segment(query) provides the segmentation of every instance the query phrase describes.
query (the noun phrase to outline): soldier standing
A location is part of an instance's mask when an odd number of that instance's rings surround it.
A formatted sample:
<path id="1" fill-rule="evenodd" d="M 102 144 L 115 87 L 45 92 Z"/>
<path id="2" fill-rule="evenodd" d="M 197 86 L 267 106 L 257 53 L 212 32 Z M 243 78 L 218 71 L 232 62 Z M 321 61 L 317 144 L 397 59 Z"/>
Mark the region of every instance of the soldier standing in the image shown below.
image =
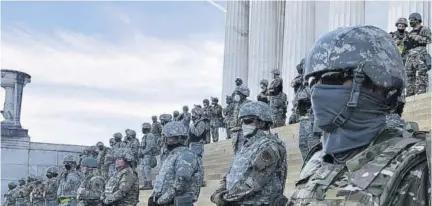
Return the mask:
<path id="1" fill-rule="evenodd" d="M 161 139 L 162 127 L 161 123 L 157 121 L 157 116 L 152 116 L 152 127 L 151 132 L 155 137 L 157 142 L 160 149 L 162 149 L 162 143 L 163 143 Z"/>
<path id="2" fill-rule="evenodd" d="M 304 89 L 306 84 L 304 83 L 303 78 L 303 73 L 304 57 L 296 67 L 298 74 L 292 81 L 291 83 L 291 87 L 293 87 L 295 95 L 295 97 L 292 102 L 293 103 L 292 112 L 292 113 L 289 119 L 289 124 L 293 124 L 298 123 L 300 118 L 299 115 L 299 111 L 300 111 L 298 107 L 297 95 L 299 92 L 300 91 Z"/>
<path id="3" fill-rule="evenodd" d="M 230 130 L 235 126 L 235 122 L 233 120 L 233 114 L 235 106 L 232 96 L 227 95 L 226 98 L 226 106 L 223 110 L 224 120 L 223 118 L 224 124 L 224 126 L 226 130 L 227 139 L 231 139 L 231 132 Z"/>
<path id="4" fill-rule="evenodd" d="M 431 69 L 431 56 L 427 52 L 426 46 L 431 43 L 431 32 L 430 28 L 421 25 L 422 21 L 421 15 L 418 13 L 413 13 L 409 15 L 409 21 L 410 25 L 413 29 L 409 32 L 408 37 L 404 40 L 404 45 L 408 52 L 406 63 L 405 65 L 407 74 L 407 80 L 408 82 L 406 94 L 407 96 L 411 96 L 417 94 L 421 94 L 426 92 L 428 84 L 428 76 L 427 71 Z"/>
<path id="5" fill-rule="evenodd" d="M 280 76 L 280 72 L 277 68 L 272 71 L 274 78 L 270 85 L 268 89 L 269 103 L 270 107 L 272 108 L 273 116 L 273 120 L 274 122 L 272 126 L 274 128 L 284 126 L 286 121 L 287 105 L 287 97 L 285 93 L 283 91 L 283 81 L 281 77 Z"/>
<path id="6" fill-rule="evenodd" d="M 233 150 L 235 154 L 240 148 L 243 144 L 243 140 L 244 140 L 243 136 L 241 133 L 241 122 L 238 116 L 240 109 L 243 105 L 251 101 L 246 98 L 250 95 L 250 89 L 245 86 L 240 85 L 242 86 L 237 87 L 235 93 L 234 97 L 235 107 L 233 113 L 233 128 L 230 130 L 231 134 L 231 138 L 233 138 L 232 142 L 233 146 Z"/>
<path id="7" fill-rule="evenodd" d="M 135 169 L 137 168 L 139 161 L 139 149 L 140 145 L 139 141 L 136 137 L 136 132 L 133 130 L 128 129 L 125 139 L 123 143 L 124 146 L 122 146 L 128 148 L 133 152 L 135 159 L 135 160 L 132 165 L 132 168 Z"/>
<path id="8" fill-rule="evenodd" d="M 43 195 L 45 202 L 45 206 L 57 206 L 58 204 L 57 196 L 58 184 L 58 180 L 57 175 L 58 177 L 58 172 L 57 167 L 49 167 L 46 173 L 46 177 L 48 178 L 43 184 L 44 191 Z"/>
<path id="9" fill-rule="evenodd" d="M 235 87 L 234 91 L 232 95 L 231 94 L 232 98 L 234 98 L 236 89 L 240 87 L 240 85 L 241 87 L 243 82 L 241 78 L 236 78 L 235 82 L 236 88 Z"/>
<path id="10" fill-rule="evenodd" d="M 8 184 L 8 189 L 9 189 L 7 193 L 4 194 L 4 197 L 5 201 L 3 205 L 6 206 L 14 206 L 16 205 L 16 201 L 14 197 L 13 198 L 14 189 L 17 188 L 17 184 L 15 182 L 11 181 Z"/>
<path id="11" fill-rule="evenodd" d="M 141 162 L 140 167 L 141 165 L 141 172 L 143 180 L 143 186 L 139 189 L 144 190 L 149 190 L 153 189 L 151 175 L 151 169 L 155 167 L 156 165 L 156 160 L 155 156 L 157 155 L 156 152 L 160 152 L 160 151 L 157 146 L 155 137 L 151 132 L 150 134 L 151 127 L 150 123 L 143 123 L 142 126 L 142 131 L 143 135 L 141 143 L 140 152 Z"/>
<path id="12" fill-rule="evenodd" d="M 162 165 L 156 180 L 154 189 L 148 201 L 148 205 L 173 205 L 192 206 L 198 199 L 200 191 L 200 186 L 203 179 L 200 174 L 199 170 L 200 166 L 197 156 L 193 153 L 184 145 L 187 138 L 187 131 L 183 124 L 176 122 L 172 122 L 163 127 L 163 135 L 167 138 L 166 146 L 170 152 L 168 156 Z"/>
<path id="13" fill-rule="evenodd" d="M 29 201 L 29 192 L 26 187 L 26 183 L 25 178 L 20 178 L 18 181 L 18 185 L 15 189 L 13 195 L 13 196 L 16 201 L 16 206 L 27 206 L 30 204 Z"/>
<path id="14" fill-rule="evenodd" d="M 108 148 L 104 146 L 104 144 L 103 143 L 99 141 L 96 145 L 98 152 L 97 160 L 98 166 L 99 171 L 100 169 L 101 174 L 107 174 L 108 172 L 108 167 L 105 168 L 104 165 L 104 161 L 106 156 L 108 152 Z"/>
<path id="15" fill-rule="evenodd" d="M 273 123 L 271 109 L 267 104 L 258 101 L 246 103 L 240 110 L 238 118 L 241 119 L 242 132 L 245 139 L 244 145 L 235 153 L 233 161 L 229 170 L 222 180 L 218 188 L 211 196 L 211 201 L 219 206 L 230 205 L 283 205 L 287 202 L 287 198 L 283 195 L 287 172 L 287 168 L 286 149 L 284 143 L 279 139 L 277 135 L 270 133 L 271 124 Z"/>
<path id="16" fill-rule="evenodd" d="M 180 115 L 179 111 L 175 110 L 173 113 L 173 121 L 180 121 L 180 120 L 179 117 L 180 119 Z"/>
<path id="17" fill-rule="evenodd" d="M 263 102 L 267 104 L 269 104 L 268 93 L 268 81 L 266 79 L 262 79 L 260 83 L 261 91 L 258 95 L 257 97 L 257 101 L 259 101 Z"/>
<path id="18" fill-rule="evenodd" d="M 189 147 L 192 152 L 197 155 L 198 159 L 199 159 L 200 165 L 203 165 L 202 161 L 202 157 L 204 152 L 205 132 L 205 127 L 206 127 L 205 123 L 202 118 L 202 109 L 198 108 L 194 108 L 192 111 L 192 119 L 193 123 L 190 128 L 188 132 L 189 142 Z M 199 173 L 200 171 L 201 176 L 204 177 L 204 169 L 200 167 Z M 202 185 L 201 186 L 205 187 L 205 181 L 202 181 Z"/>
<path id="19" fill-rule="evenodd" d="M 406 30 L 407 25 L 408 27 L 408 22 L 406 18 L 400 18 L 396 21 L 395 25 L 397 28 L 397 30 L 393 32 L 389 32 L 392 37 L 398 49 L 401 54 L 403 61 L 403 62 L 405 65 L 407 52 L 405 49 L 404 44 L 404 38 L 405 40 L 408 36 L 408 32 Z"/>
<path id="20" fill-rule="evenodd" d="M 168 152 L 165 146 L 166 139 L 165 138 L 162 133 L 162 135 L 159 144 L 161 148 L 160 163 L 162 163 L 163 162 L 165 157 L 167 156 L 167 152 Z M 172 116 L 169 114 L 161 114 L 159 118 L 161 122 L 162 127 L 168 123 L 172 121 Z"/>
<path id="21" fill-rule="evenodd" d="M 139 180 L 137 176 L 131 166 L 135 160 L 133 152 L 128 148 L 120 148 L 114 152 L 115 162 L 117 173 L 112 177 L 111 177 L 105 186 L 105 190 L 101 198 L 104 204 L 114 206 L 135 205 L 140 201 L 136 200 L 139 195 Z"/>
<path id="22" fill-rule="evenodd" d="M 211 134 L 210 130 L 211 110 L 210 104 L 208 99 L 204 99 L 203 102 L 203 106 L 202 110 L 203 112 L 202 118 L 206 125 L 206 133 L 205 131 L 206 136 L 205 140 L 205 144 L 207 144 L 211 143 Z"/>
<path id="23" fill-rule="evenodd" d="M 57 194 L 59 206 L 77 206 L 76 193 L 80 183 L 80 176 L 76 170 L 76 166 L 77 164 L 75 158 L 71 155 L 66 155 L 64 158 L 63 163 L 65 170 L 66 171 L 62 172 L 58 180 L 58 185 Z"/>
<path id="24" fill-rule="evenodd" d="M 397 99 L 403 91 L 406 75 L 401 56 L 393 40 L 385 31 L 373 26 L 357 26 L 355 27 L 341 27 L 322 36 L 315 44 L 306 57 L 304 80 L 312 78 L 317 80 L 312 92 L 311 97 L 312 107 L 315 117 L 314 124 L 323 130 L 322 147 L 309 155 L 301 171 L 294 190 L 287 206 L 294 205 L 386 205 L 400 206 L 429 204 L 430 188 L 427 160 L 426 148 L 431 146 L 417 136 L 403 138 L 386 130 L 386 116 L 397 104 Z M 429 133 L 426 138 L 431 138 Z"/>
<path id="25" fill-rule="evenodd" d="M 181 118 L 180 118 L 187 129 L 189 129 L 190 124 L 191 120 L 191 113 L 188 112 L 189 109 L 187 105 L 183 106 L 183 113 L 181 114 Z"/>
<path id="26" fill-rule="evenodd" d="M 211 98 L 212 102 L 212 106 L 210 108 L 211 113 L 210 128 L 211 134 L 213 141 L 214 142 L 218 142 L 219 136 L 219 129 L 222 125 L 223 118 L 222 113 L 222 109 L 221 105 L 218 104 L 218 98 L 214 97 Z"/>
<path id="27" fill-rule="evenodd" d="M 84 206 L 92 206 L 100 204 L 100 198 L 104 191 L 104 183 L 105 185 L 104 179 L 101 175 L 98 169 L 98 163 L 97 159 L 90 157 L 86 157 L 88 158 L 83 159 L 81 167 L 82 173 L 84 174 L 84 178 L 79 186 L 76 199 L 78 200 L 78 204 Z"/>
<path id="28" fill-rule="evenodd" d="M 43 206 L 45 205 L 44 196 L 43 198 L 44 190 L 42 182 L 44 182 L 43 181 L 41 177 L 36 177 L 36 180 L 35 178 L 33 189 L 30 194 L 31 201 L 30 201 L 32 206 Z"/>

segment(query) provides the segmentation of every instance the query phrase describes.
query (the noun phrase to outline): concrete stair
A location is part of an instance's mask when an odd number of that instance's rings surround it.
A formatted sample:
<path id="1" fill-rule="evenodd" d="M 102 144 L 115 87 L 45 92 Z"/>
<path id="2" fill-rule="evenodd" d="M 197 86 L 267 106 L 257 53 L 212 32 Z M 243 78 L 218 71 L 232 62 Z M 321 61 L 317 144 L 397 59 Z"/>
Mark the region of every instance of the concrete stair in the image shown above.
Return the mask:
<path id="1" fill-rule="evenodd" d="M 195 205 L 203 206 L 214 205 L 210 201 L 210 196 L 215 190 L 219 183 L 219 181 L 229 168 L 231 164 L 233 156 L 232 144 L 231 140 L 223 140 L 216 143 L 205 145 L 205 152 L 203 158 L 207 187 L 201 188 L 201 191 L 199 200 Z M 295 124 L 275 129 L 274 132 L 278 133 L 279 137 L 284 141 L 287 148 L 288 170 L 287 180 L 285 184 L 285 195 L 289 196 L 294 187 L 294 183 L 298 175 L 303 163 L 298 146 L 298 141 L 297 137 L 298 129 L 298 124 Z M 414 121 L 418 122 L 421 130 L 431 130 L 431 92 L 428 93 L 407 98 L 404 110 L 403 117 L 406 121 Z M 151 191 L 140 191 L 140 203 L 137 205 L 146 205 Z M 154 168 L 152 172 L 153 179 L 156 176 L 158 168 Z"/>

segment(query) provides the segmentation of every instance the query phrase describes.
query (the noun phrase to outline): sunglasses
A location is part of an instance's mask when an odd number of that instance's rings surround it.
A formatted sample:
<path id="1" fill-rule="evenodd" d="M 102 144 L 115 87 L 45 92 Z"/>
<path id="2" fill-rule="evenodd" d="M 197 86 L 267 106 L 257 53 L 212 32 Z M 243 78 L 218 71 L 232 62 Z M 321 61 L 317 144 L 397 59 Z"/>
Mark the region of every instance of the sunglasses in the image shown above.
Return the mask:
<path id="1" fill-rule="evenodd" d="M 248 124 L 252 124 L 254 121 L 254 119 L 252 118 L 244 118 L 243 120 L 242 118 L 242 123 L 248 125 Z"/>

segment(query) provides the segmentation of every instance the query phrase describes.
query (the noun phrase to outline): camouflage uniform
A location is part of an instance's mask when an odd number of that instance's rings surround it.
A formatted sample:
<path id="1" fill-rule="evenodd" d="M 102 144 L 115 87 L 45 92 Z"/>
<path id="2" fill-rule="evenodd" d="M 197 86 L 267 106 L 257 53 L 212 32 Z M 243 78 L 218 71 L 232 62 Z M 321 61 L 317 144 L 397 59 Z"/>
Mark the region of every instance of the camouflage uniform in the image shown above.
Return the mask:
<path id="1" fill-rule="evenodd" d="M 270 107 L 266 104 L 262 102 L 251 102 L 244 105 L 239 112 L 239 118 L 243 120 L 242 126 L 244 135 L 246 139 L 244 144 L 235 155 L 231 167 L 224 177 L 216 191 L 211 196 L 211 201 L 219 206 L 226 205 L 284 205 L 288 199 L 283 195 L 287 172 L 287 168 L 286 149 L 284 143 L 275 135 L 270 133 L 270 127 L 273 121 Z M 255 126 L 251 126 L 251 123 L 255 123 Z"/>
<path id="2" fill-rule="evenodd" d="M 242 86 L 237 87 L 235 93 L 235 94 L 239 96 L 237 102 L 234 98 L 235 103 L 235 107 L 233 111 L 233 126 L 231 130 L 230 129 L 232 139 L 233 149 L 234 153 L 236 153 L 241 147 L 243 143 L 243 137 L 241 133 L 241 122 L 238 116 L 240 109 L 243 105 L 251 101 L 246 98 L 250 95 L 250 89 L 245 86 L 240 85 Z"/>
<path id="3" fill-rule="evenodd" d="M 397 97 L 402 93 L 406 76 L 402 59 L 392 39 L 385 31 L 373 26 L 358 26 L 356 27 L 343 27 L 322 36 L 310 51 L 306 60 L 305 73 L 305 79 L 314 78 L 321 79 L 320 84 L 315 85 L 311 98 L 315 119 L 314 124 L 324 131 L 322 149 L 318 148 L 309 155 L 301 171 L 288 205 L 390 205 L 401 206 L 429 204 L 430 186 L 426 156 L 426 142 L 418 138 L 402 138 L 387 131 L 385 121 L 386 116 L 390 111 L 389 104 L 394 105 Z M 367 87 L 383 88 L 394 93 L 384 94 L 364 88 L 364 82 Z M 349 79 L 350 74 L 352 78 L 351 84 L 346 84 Z M 322 100 L 330 98 L 334 101 L 328 102 Z"/>
<path id="4" fill-rule="evenodd" d="M 133 130 L 129 130 L 127 134 L 126 135 L 125 139 L 123 142 L 123 146 L 121 147 L 128 148 L 133 152 L 135 159 L 132 163 L 132 167 L 134 170 L 138 166 L 139 160 L 139 149 L 140 145 L 139 141 L 136 137 L 136 132 Z"/>
<path id="5" fill-rule="evenodd" d="M 307 141 L 308 153 L 317 145 L 321 142 L 322 130 L 318 128 L 318 127 L 314 125 L 314 117 L 313 112 L 311 109 L 309 117 L 309 121 L 311 122 L 312 127 L 312 131 L 308 136 Z M 303 160 L 305 160 L 304 158 Z"/>
<path id="6" fill-rule="evenodd" d="M 16 202 L 16 206 L 27 206 L 30 204 L 29 201 L 29 192 L 27 189 L 26 185 L 25 178 L 22 178 L 18 180 L 19 185 L 14 189 L 13 195 L 12 195 Z"/>
<path id="7" fill-rule="evenodd" d="M 183 106 L 183 112 L 180 117 L 180 118 L 187 129 L 189 128 L 191 120 L 191 113 L 188 112 L 189 109 L 188 106 L 184 105 L 186 106 Z"/>
<path id="8" fill-rule="evenodd" d="M 287 105 L 288 104 L 287 100 L 287 96 L 283 91 L 283 82 L 282 78 L 279 77 L 280 73 L 279 69 L 274 69 L 272 72 L 274 76 L 274 78 L 270 85 L 268 89 L 269 103 L 269 104 L 272 109 L 273 119 L 274 123 L 272 124 L 273 128 L 284 126 L 286 121 Z"/>
<path id="9" fill-rule="evenodd" d="M 58 180 L 57 199 L 58 197 L 59 206 L 75 206 L 77 205 L 76 196 L 76 192 L 79 186 L 81 179 L 80 175 L 76 170 L 76 162 L 75 158 L 71 155 L 68 155 L 64 157 L 63 164 L 65 165 L 66 171 L 62 172 Z"/>
<path id="10" fill-rule="evenodd" d="M 202 158 L 204 153 L 205 125 L 204 121 L 202 119 L 202 110 L 198 108 L 194 108 L 192 111 L 193 123 L 189 129 L 188 133 L 189 141 L 189 148 L 192 152 L 198 156 L 199 164 L 199 165 L 203 166 Z M 201 177 L 204 177 L 204 171 L 203 167 L 199 167 L 199 172 Z M 206 186 L 205 181 L 203 181 L 202 186 Z"/>
<path id="11" fill-rule="evenodd" d="M 156 116 L 152 116 L 152 122 L 153 120 L 151 132 L 155 137 L 157 142 L 160 149 L 162 149 L 163 143 L 162 138 L 161 140 L 162 127 L 161 123 L 157 121 L 157 117 Z"/>
<path id="12" fill-rule="evenodd" d="M 268 93 L 268 81 L 265 79 L 264 79 L 260 81 L 260 86 L 262 90 L 261 91 L 257 96 L 257 101 L 259 101 L 263 102 L 267 104 L 269 104 Z"/>
<path id="13" fill-rule="evenodd" d="M 98 164 L 97 159 L 90 157 L 84 159 L 82 163 L 82 167 L 85 167 L 84 175 L 86 175 L 82 181 L 77 190 L 77 195 L 76 200 L 77 198 L 79 206 L 92 206 L 100 204 L 100 198 L 103 193 L 104 189 L 104 183 L 105 185 L 104 179 L 97 168 Z"/>
<path id="14" fill-rule="evenodd" d="M 4 194 L 4 199 L 5 201 L 3 205 L 6 206 L 15 206 L 16 202 L 15 198 L 13 196 L 14 190 L 17 186 L 18 185 L 14 182 L 9 182 L 8 185 L 8 190 L 9 188 L 8 192 Z"/>
<path id="15" fill-rule="evenodd" d="M 227 139 L 231 139 L 231 134 L 230 130 L 234 127 L 235 127 L 235 123 L 233 114 L 235 106 L 232 97 L 227 95 L 226 98 L 226 105 L 227 105 L 224 109 L 223 107 L 224 122 L 224 126 L 226 129 L 226 131 Z"/>
<path id="16" fill-rule="evenodd" d="M 113 133 L 113 138 L 110 139 L 110 144 L 111 148 L 109 148 L 105 156 L 103 169 L 102 171 L 102 175 L 105 179 L 107 182 L 109 178 L 114 175 L 115 171 L 114 157 L 114 151 L 119 148 L 120 148 L 122 135 L 121 133 L 115 133 L 114 135 Z"/>
<path id="17" fill-rule="evenodd" d="M 58 177 L 57 179 L 58 172 L 57 167 L 51 167 L 49 168 L 48 169 L 46 175 L 48 179 L 44 181 L 43 185 L 44 191 L 44 192 L 43 196 L 45 201 L 45 206 L 57 206 L 58 204 L 57 196 L 58 182 Z"/>
<path id="18" fill-rule="evenodd" d="M 299 112 L 302 111 L 299 107 L 299 103 L 298 99 L 305 99 L 303 98 L 298 98 L 298 96 L 303 97 L 304 93 L 303 94 L 299 94 L 305 87 L 305 85 L 303 81 L 303 73 L 304 57 L 296 67 L 298 74 L 292 81 L 291 83 L 291 87 L 293 87 L 295 95 L 294 99 L 292 101 L 293 105 L 292 109 L 292 113 L 289 120 L 289 124 L 294 124 L 299 122 L 301 114 L 300 116 Z"/>
<path id="19" fill-rule="evenodd" d="M 211 135 L 210 128 L 211 112 L 211 108 L 209 104 L 209 100 L 208 99 L 204 99 L 203 102 L 203 109 L 202 107 L 203 114 L 202 118 L 206 125 L 206 133 L 205 131 L 206 136 L 205 140 L 205 144 L 207 144 L 211 143 Z"/>
<path id="20" fill-rule="evenodd" d="M 395 26 L 397 27 L 404 26 L 403 29 L 403 30 L 398 28 L 396 31 L 392 32 L 390 32 L 390 34 L 395 42 L 396 45 L 398 49 L 401 54 L 403 62 L 404 64 L 406 61 L 406 59 L 407 51 L 404 46 L 404 38 L 405 40 L 408 36 L 408 32 L 404 29 L 408 26 L 408 22 L 406 18 L 400 18 L 396 21 Z"/>
<path id="21" fill-rule="evenodd" d="M 133 153 L 129 148 L 121 148 L 117 150 L 116 149 L 114 157 L 117 159 L 121 158 L 125 161 L 125 165 L 117 168 L 116 174 L 109 179 L 105 186 L 105 190 L 101 198 L 104 204 L 115 206 L 123 206 L 136 205 L 139 201 L 138 202 L 139 192 L 139 181 L 138 177 L 134 171 L 131 167 L 132 162 L 136 160 Z"/>
<path id="22" fill-rule="evenodd" d="M 164 126 L 163 133 L 166 137 L 172 139 L 177 139 L 167 142 L 167 148 L 169 148 L 169 154 L 161 167 L 157 176 L 153 192 L 149 200 L 148 205 L 154 205 L 155 203 L 159 205 L 178 205 L 191 206 L 193 202 L 197 202 L 199 195 L 201 182 L 203 179 L 199 171 L 202 166 L 199 161 L 196 155 L 189 150 L 184 144 L 187 137 L 187 131 L 183 124 L 175 122 L 171 122 Z"/>
<path id="23" fill-rule="evenodd" d="M 162 134 L 161 139 L 161 143 L 160 141 L 161 150 L 160 161 L 162 164 L 165 158 L 168 154 L 168 152 L 165 144 L 166 140 L 163 134 Z M 169 114 L 161 114 L 159 118 L 161 122 L 162 127 L 163 126 L 172 121 L 172 116 Z"/>
<path id="24" fill-rule="evenodd" d="M 173 121 L 182 121 L 180 119 L 180 115 L 179 111 L 175 110 L 173 113 Z"/>
<path id="25" fill-rule="evenodd" d="M 45 205 L 44 196 L 43 198 L 44 190 L 42 182 L 44 182 L 43 181 L 41 177 L 37 177 L 35 181 L 35 183 L 32 192 L 30 193 L 30 197 L 31 201 L 30 201 L 32 206 L 43 206 Z"/>
<path id="26" fill-rule="evenodd" d="M 212 105 L 210 109 L 211 114 L 210 127 L 211 134 L 213 141 L 214 142 L 218 142 L 219 138 L 219 129 L 222 125 L 223 123 L 222 109 L 221 105 L 218 104 L 218 98 L 214 97 L 211 98 L 212 101 Z"/>
<path id="27" fill-rule="evenodd" d="M 151 172 L 151 168 L 156 166 L 156 158 L 154 153 L 159 151 L 157 150 L 159 150 L 157 146 L 155 137 L 151 132 L 150 134 L 151 126 L 149 123 L 143 123 L 142 128 L 144 134 L 142 138 L 140 149 L 141 165 L 140 163 L 141 168 L 141 172 L 144 183 L 143 187 L 139 189 L 153 189 L 152 185 Z"/>
<path id="28" fill-rule="evenodd" d="M 104 167 L 104 164 L 105 158 L 108 152 L 108 148 L 104 146 L 105 145 L 101 142 L 98 142 L 96 145 L 97 148 L 99 152 L 98 153 L 97 159 L 98 165 L 98 169 L 100 170 L 101 174 L 107 174 L 109 169 L 108 167 Z"/>
<path id="29" fill-rule="evenodd" d="M 413 28 L 409 33 L 407 38 L 405 40 L 404 44 L 408 52 L 407 58 L 405 66 L 406 68 L 408 85 L 407 86 L 407 96 L 411 96 L 417 94 L 425 93 L 427 89 L 428 83 L 428 76 L 427 71 L 430 70 L 431 60 L 430 54 L 427 53 L 426 45 L 431 43 L 431 32 L 430 28 L 421 25 L 421 17 L 419 13 L 414 13 L 409 16 L 410 24 Z"/>
<path id="30" fill-rule="evenodd" d="M 310 119 L 310 116 L 306 116 L 306 115 L 300 117 L 299 130 L 298 135 L 299 147 L 302 157 L 304 161 L 309 151 L 309 147 L 308 142 L 309 137 L 313 132 L 313 120 Z"/>

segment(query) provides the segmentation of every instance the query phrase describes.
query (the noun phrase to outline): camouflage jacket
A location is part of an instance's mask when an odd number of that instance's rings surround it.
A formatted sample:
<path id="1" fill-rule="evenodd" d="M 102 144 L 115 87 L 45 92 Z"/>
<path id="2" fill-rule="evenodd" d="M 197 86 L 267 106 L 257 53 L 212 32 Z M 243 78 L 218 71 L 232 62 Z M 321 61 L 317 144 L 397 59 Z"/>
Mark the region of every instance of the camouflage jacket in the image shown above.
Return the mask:
<path id="1" fill-rule="evenodd" d="M 16 188 L 11 190 L 10 190 L 6 193 L 4 195 L 4 201 L 5 201 L 3 205 L 4 206 L 15 206 L 16 202 L 16 200 L 14 196 L 14 192 L 16 192 Z"/>
<path id="2" fill-rule="evenodd" d="M 149 133 L 143 135 L 140 147 L 140 154 L 145 155 L 149 155 L 153 156 L 156 150 L 158 149 L 156 140 L 155 136 L 151 133 Z"/>
<path id="3" fill-rule="evenodd" d="M 31 203 L 34 204 L 39 204 L 44 202 L 44 198 L 43 197 L 44 191 L 43 184 L 35 184 L 31 193 L 30 192 Z"/>
<path id="4" fill-rule="evenodd" d="M 284 188 L 287 174 L 287 157 L 285 145 L 277 136 L 263 131 L 258 131 L 256 135 L 246 140 L 243 146 L 235 155 L 231 166 L 218 188 L 216 192 L 226 191 L 227 193 L 223 196 L 224 201 L 231 203 L 256 205 L 263 204 L 274 205 L 272 201 L 283 195 Z"/>
<path id="5" fill-rule="evenodd" d="M 235 108 L 235 104 L 234 103 L 230 103 L 224 108 L 223 109 L 223 114 L 225 118 L 224 119 L 224 123 L 226 128 L 231 128 L 235 126 L 234 118 L 233 113 Z"/>
<path id="6" fill-rule="evenodd" d="M 76 198 L 76 192 L 79 186 L 81 178 L 80 174 L 76 171 L 76 170 L 72 169 L 70 170 L 62 173 L 58 179 L 58 183 L 57 196 L 59 198 Z"/>
<path id="7" fill-rule="evenodd" d="M 107 148 L 107 152 L 104 159 L 104 163 L 105 167 L 110 165 L 114 163 L 114 151 L 115 147 L 111 148 Z"/>
<path id="8" fill-rule="evenodd" d="M 21 185 L 23 186 L 17 186 L 14 191 L 13 196 L 15 199 L 17 204 L 18 203 L 22 204 L 25 203 L 30 204 L 30 198 L 29 200 L 30 195 L 30 191 L 28 189 L 26 185 Z"/>
<path id="9" fill-rule="evenodd" d="M 105 158 L 108 152 L 108 148 L 106 147 L 105 146 L 103 150 L 99 150 L 97 158 L 98 166 L 99 170 L 100 169 L 102 168 L 104 164 Z"/>
<path id="10" fill-rule="evenodd" d="M 104 179 L 100 174 L 98 170 L 94 169 L 93 170 L 90 174 L 85 176 L 79 187 L 77 191 L 77 199 L 80 205 L 96 205 L 99 203 L 101 195 L 103 194 L 104 190 Z"/>
<path id="11" fill-rule="evenodd" d="M 161 137 L 162 130 L 162 126 L 160 122 L 153 122 L 152 125 L 151 132 L 154 136 L 155 135 L 156 138 Z"/>
<path id="12" fill-rule="evenodd" d="M 169 153 L 162 165 L 157 176 L 152 196 L 156 197 L 158 205 L 174 204 L 174 198 L 177 196 L 189 194 L 195 201 L 198 200 L 201 185 L 203 178 L 199 171 L 200 167 L 200 164 L 197 156 L 190 151 L 187 147 L 182 146 L 176 148 L 169 152 Z"/>
<path id="13" fill-rule="evenodd" d="M 57 200 L 57 196 L 58 182 L 58 178 L 52 178 L 44 181 L 43 185 L 44 191 L 44 199 L 47 200 Z"/>
<path id="14" fill-rule="evenodd" d="M 283 79 L 279 77 L 274 79 L 273 79 L 268 88 L 268 95 L 271 96 L 277 95 L 283 91 Z"/>
<path id="15" fill-rule="evenodd" d="M 126 148 L 130 148 L 134 154 L 134 155 L 137 159 L 138 157 L 139 152 L 140 144 L 138 139 L 134 137 L 135 138 L 127 139 L 127 140 L 123 142 L 122 147 Z"/>
<path id="16" fill-rule="evenodd" d="M 393 31 L 395 32 L 390 32 L 390 34 L 392 37 L 394 41 L 400 40 L 399 44 L 396 44 L 397 47 L 403 58 L 405 58 L 407 51 L 404 46 L 404 42 L 405 40 L 408 36 L 408 32 L 406 31 L 402 32 L 404 33 L 397 31 Z"/>
<path id="17" fill-rule="evenodd" d="M 182 121 L 184 125 L 188 128 L 190 126 L 191 118 L 191 113 L 182 113 L 180 118 L 181 118 Z"/>
<path id="18" fill-rule="evenodd" d="M 409 53 L 409 54 L 426 53 L 427 53 L 426 46 L 426 45 L 431 43 L 431 32 L 430 28 L 424 26 L 420 26 L 412 29 L 409 33 L 407 38 L 405 39 L 404 44 Z"/>
<path id="19" fill-rule="evenodd" d="M 238 120 L 238 115 L 241 107 L 245 104 L 249 102 L 250 102 L 252 101 L 247 99 L 245 100 L 244 101 L 239 103 L 235 103 L 235 107 L 233 111 L 233 125 L 231 126 L 236 127 L 240 127 L 241 125 L 241 123 L 239 119 Z"/>
<path id="20" fill-rule="evenodd" d="M 373 141 L 376 141 L 343 164 L 332 163 L 332 156 L 327 155 L 321 150 L 309 155 L 310 159 L 304 164 L 288 205 L 380 205 L 392 205 L 396 206 L 427 205 L 429 202 L 429 197 L 430 183 L 428 179 L 428 167 L 426 159 L 426 142 L 420 139 L 412 138 L 391 137 L 385 130 Z"/>
<path id="21" fill-rule="evenodd" d="M 189 129 L 189 142 L 198 142 L 202 140 L 205 140 L 205 136 L 206 126 L 203 120 L 198 120 L 191 125 Z"/>
<path id="22" fill-rule="evenodd" d="M 103 195 L 104 203 L 113 206 L 125 206 L 134 205 L 138 203 L 137 197 L 139 192 L 139 180 L 137 175 L 136 175 L 131 167 L 126 167 L 117 171 L 115 175 L 111 177 L 105 186 L 105 190 Z"/>
<path id="23" fill-rule="evenodd" d="M 218 105 L 213 106 L 210 108 L 211 114 L 211 121 L 210 123 L 213 128 L 217 128 L 222 126 L 223 117 L 222 114 L 222 109 L 221 105 L 217 104 Z"/>
<path id="24" fill-rule="evenodd" d="M 202 115 L 202 119 L 208 121 L 211 119 L 211 107 L 209 106 L 207 107 L 203 107 L 202 109 L 203 113 Z"/>

